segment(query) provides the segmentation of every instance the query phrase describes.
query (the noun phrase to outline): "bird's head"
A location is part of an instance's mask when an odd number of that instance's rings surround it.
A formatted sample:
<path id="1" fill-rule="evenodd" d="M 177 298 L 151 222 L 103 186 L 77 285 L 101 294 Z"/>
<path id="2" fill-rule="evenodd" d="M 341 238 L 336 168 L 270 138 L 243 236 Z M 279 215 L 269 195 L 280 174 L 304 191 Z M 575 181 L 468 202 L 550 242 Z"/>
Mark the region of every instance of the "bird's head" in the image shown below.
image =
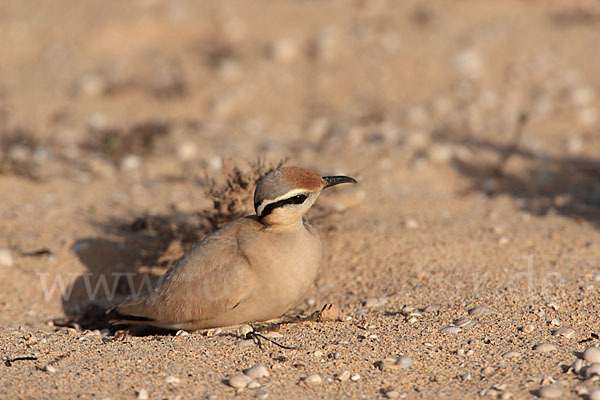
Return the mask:
<path id="1" fill-rule="evenodd" d="M 254 195 L 254 205 L 256 213 L 260 221 L 268 225 L 290 225 L 298 222 L 314 203 L 323 189 L 342 183 L 358 183 L 355 179 L 345 176 L 322 176 L 311 170 L 298 167 L 281 167 L 269 173 L 259 180 Z"/>

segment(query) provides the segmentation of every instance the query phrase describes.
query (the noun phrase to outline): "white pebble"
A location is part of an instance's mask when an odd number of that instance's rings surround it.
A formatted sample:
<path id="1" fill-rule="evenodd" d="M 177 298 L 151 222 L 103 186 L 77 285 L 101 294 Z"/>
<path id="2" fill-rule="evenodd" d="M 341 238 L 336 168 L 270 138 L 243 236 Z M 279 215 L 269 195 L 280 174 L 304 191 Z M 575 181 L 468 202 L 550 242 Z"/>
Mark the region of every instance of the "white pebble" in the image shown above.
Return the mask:
<path id="1" fill-rule="evenodd" d="M 557 386 L 553 385 L 550 385 L 546 386 L 542 386 L 538 391 L 538 395 L 542 398 L 546 398 L 550 399 L 561 398 L 563 394 L 563 389 Z"/>
<path id="2" fill-rule="evenodd" d="M 534 331 L 535 330 L 535 326 L 532 324 L 525 324 L 521 329 L 522 332 L 526 333 L 530 333 Z"/>
<path id="3" fill-rule="evenodd" d="M 237 331 L 239 337 L 246 337 L 247 334 L 251 332 L 253 332 L 253 329 L 250 325 L 244 324 L 240 326 Z"/>
<path id="4" fill-rule="evenodd" d="M 570 368 L 575 374 L 579 374 L 582 370 L 584 366 L 584 362 L 582 359 L 578 359 L 574 361 Z"/>
<path id="5" fill-rule="evenodd" d="M 444 333 L 455 334 L 460 332 L 463 330 L 459 327 L 455 326 L 448 326 L 441 329 L 440 332 Z"/>
<path id="6" fill-rule="evenodd" d="M 259 379 L 263 377 L 268 377 L 270 374 L 268 370 L 265 366 L 261 365 L 256 365 L 244 371 L 245 375 L 253 379 Z"/>
<path id="7" fill-rule="evenodd" d="M 562 336 L 566 338 L 570 338 L 575 334 L 575 330 L 569 327 L 561 327 L 553 332 L 552 335 L 557 336 Z"/>
<path id="8" fill-rule="evenodd" d="M 349 378 L 353 381 L 357 381 L 361 379 L 361 376 L 358 374 L 354 374 Z"/>
<path id="9" fill-rule="evenodd" d="M 57 371 L 57 369 L 51 365 L 45 365 L 43 368 L 44 371 L 47 372 L 52 373 L 56 373 Z"/>
<path id="10" fill-rule="evenodd" d="M 14 265 L 15 261 L 13 254 L 11 250 L 7 248 L 0 248 L 0 267 L 10 267 Z"/>
<path id="11" fill-rule="evenodd" d="M 252 380 L 250 377 L 244 374 L 236 374 L 238 375 L 231 376 L 227 381 L 228 385 L 232 387 L 237 389 L 246 387 Z"/>
<path id="12" fill-rule="evenodd" d="M 402 355 L 397 357 L 389 357 L 379 362 L 379 368 L 383 371 L 387 370 L 404 369 L 411 367 L 414 363 L 410 356 Z"/>
<path id="13" fill-rule="evenodd" d="M 496 313 L 496 310 L 490 307 L 486 306 L 479 306 L 474 308 L 473 308 L 468 311 L 469 315 L 475 317 L 480 317 L 495 313 Z"/>
<path id="14" fill-rule="evenodd" d="M 595 363 L 600 362 L 600 349 L 596 347 L 591 346 L 586 349 L 583 354 L 583 359 L 589 363 Z"/>
<path id="15" fill-rule="evenodd" d="M 521 353 L 517 351 L 509 351 L 505 353 L 504 353 L 502 357 L 506 359 L 509 359 L 519 357 L 521 356 Z"/>
<path id="16" fill-rule="evenodd" d="M 248 383 L 247 386 L 250 389 L 256 389 L 261 387 L 261 385 L 260 383 L 253 380 Z"/>
<path id="17" fill-rule="evenodd" d="M 367 299 L 364 303 L 365 307 L 369 308 L 382 306 L 388 303 L 388 299 L 384 297 L 380 297 L 382 298 L 371 298 Z"/>
<path id="18" fill-rule="evenodd" d="M 324 352 L 320 350 L 316 350 L 318 351 L 313 352 L 313 356 L 319 358 L 323 356 L 324 354 Z"/>
<path id="19" fill-rule="evenodd" d="M 167 383 L 175 385 L 179 383 L 180 381 L 180 379 L 172 375 L 170 375 L 166 377 L 165 380 Z"/>
<path id="20" fill-rule="evenodd" d="M 547 343 L 543 343 L 535 346 L 534 345 L 534 350 L 543 353 L 547 353 L 552 352 L 557 350 L 556 346 L 552 345 L 554 344 Z"/>
<path id="21" fill-rule="evenodd" d="M 588 396 L 589 400 L 600 400 L 600 389 L 595 389 L 590 392 Z"/>
<path id="22" fill-rule="evenodd" d="M 189 334 L 190 333 L 184 330 L 179 330 L 176 332 L 176 336 L 188 336 Z"/>
<path id="23" fill-rule="evenodd" d="M 600 376 L 600 363 L 596 362 L 588 366 L 585 371 L 585 375 L 586 379 L 590 379 L 594 376 Z"/>
<path id="24" fill-rule="evenodd" d="M 468 318 L 462 318 L 455 320 L 453 323 L 453 325 L 461 328 L 465 327 L 469 327 L 475 324 L 475 323 L 472 319 Z"/>
<path id="25" fill-rule="evenodd" d="M 414 219 L 409 219 L 405 221 L 405 226 L 410 229 L 415 229 L 419 227 L 418 222 Z"/>
<path id="26" fill-rule="evenodd" d="M 322 383 L 322 379 L 320 375 L 316 374 L 314 374 L 306 377 L 302 380 L 307 384 L 312 385 L 317 385 Z"/>
<path id="27" fill-rule="evenodd" d="M 136 155 L 131 154 L 124 156 L 120 163 L 121 170 L 122 169 L 126 171 L 131 171 L 137 169 L 141 166 L 142 161 L 140 157 Z"/>
<path id="28" fill-rule="evenodd" d="M 149 397 L 148 393 L 146 389 L 142 389 L 140 390 L 139 391 L 137 397 L 138 400 L 148 400 L 149 398 Z"/>
<path id="29" fill-rule="evenodd" d="M 351 378 L 351 372 L 347 370 L 345 370 L 336 376 L 336 379 L 342 382 L 344 382 Z"/>
<path id="30" fill-rule="evenodd" d="M 246 348 L 254 345 L 255 344 L 253 340 L 252 339 L 249 339 L 245 340 L 238 340 L 234 342 L 235 345 L 241 348 Z"/>

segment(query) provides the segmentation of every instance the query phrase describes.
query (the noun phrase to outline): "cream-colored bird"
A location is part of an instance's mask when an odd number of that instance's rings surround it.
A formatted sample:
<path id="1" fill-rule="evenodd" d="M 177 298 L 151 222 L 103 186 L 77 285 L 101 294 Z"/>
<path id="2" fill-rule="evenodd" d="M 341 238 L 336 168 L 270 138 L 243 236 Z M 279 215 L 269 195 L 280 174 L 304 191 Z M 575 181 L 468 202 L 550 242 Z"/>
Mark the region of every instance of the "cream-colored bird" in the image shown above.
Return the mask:
<path id="1" fill-rule="evenodd" d="M 254 205 L 256 214 L 238 219 L 209 235 L 198 243 L 175 263 L 161 278 L 155 287 L 153 293 L 118 305 L 113 312 L 117 315 L 112 324 L 143 324 L 170 329 L 193 330 L 237 325 L 248 322 L 269 320 L 281 316 L 304 295 L 314 281 L 322 259 L 322 245 L 318 232 L 302 218 L 325 188 L 345 182 L 357 183 L 355 179 L 345 176 L 321 176 L 313 171 L 297 167 L 282 167 L 271 172 L 259 180 L 254 195 Z"/>

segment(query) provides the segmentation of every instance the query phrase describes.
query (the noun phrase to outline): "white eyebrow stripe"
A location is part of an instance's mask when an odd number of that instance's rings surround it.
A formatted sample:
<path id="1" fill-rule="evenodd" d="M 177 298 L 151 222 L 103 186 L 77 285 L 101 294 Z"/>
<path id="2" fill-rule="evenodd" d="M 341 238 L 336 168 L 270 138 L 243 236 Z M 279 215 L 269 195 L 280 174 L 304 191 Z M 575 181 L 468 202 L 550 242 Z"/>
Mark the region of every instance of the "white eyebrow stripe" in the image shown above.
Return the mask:
<path id="1" fill-rule="evenodd" d="M 264 200 L 263 200 L 257 209 L 257 214 L 259 217 L 262 213 L 264 209 L 268 205 L 287 198 L 293 197 L 294 195 L 301 194 L 306 194 L 308 191 L 305 189 L 294 189 L 274 199 Z"/>

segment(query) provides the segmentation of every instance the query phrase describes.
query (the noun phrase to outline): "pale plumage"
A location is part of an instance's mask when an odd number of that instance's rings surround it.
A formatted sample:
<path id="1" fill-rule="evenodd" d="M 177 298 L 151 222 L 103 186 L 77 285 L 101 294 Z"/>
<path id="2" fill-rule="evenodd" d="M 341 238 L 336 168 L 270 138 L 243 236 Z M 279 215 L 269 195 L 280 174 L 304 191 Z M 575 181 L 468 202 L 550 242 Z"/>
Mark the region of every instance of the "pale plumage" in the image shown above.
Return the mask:
<path id="1" fill-rule="evenodd" d="M 322 259 L 322 246 L 318 233 L 302 219 L 324 188 L 340 183 L 357 181 L 348 177 L 322 177 L 313 171 L 296 167 L 282 167 L 268 174 L 260 180 L 255 191 L 254 202 L 257 215 L 241 218 L 232 222 L 204 238 L 170 268 L 158 282 L 152 294 L 120 304 L 112 312 L 118 316 L 110 322 L 117 324 L 145 324 L 163 328 L 191 330 L 236 325 L 246 322 L 269 320 L 280 316 L 305 294 L 314 280 Z"/>

